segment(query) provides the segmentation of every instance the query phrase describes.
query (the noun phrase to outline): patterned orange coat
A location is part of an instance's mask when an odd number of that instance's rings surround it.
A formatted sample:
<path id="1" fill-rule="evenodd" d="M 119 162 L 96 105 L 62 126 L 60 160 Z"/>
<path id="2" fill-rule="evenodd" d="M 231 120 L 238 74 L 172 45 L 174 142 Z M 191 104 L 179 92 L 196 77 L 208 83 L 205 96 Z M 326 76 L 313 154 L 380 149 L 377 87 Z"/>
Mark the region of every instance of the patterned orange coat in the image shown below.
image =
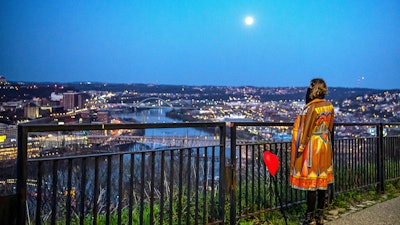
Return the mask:
<path id="1" fill-rule="evenodd" d="M 290 183 L 293 188 L 303 190 L 318 190 L 316 189 L 326 190 L 329 183 L 333 183 L 334 179 L 333 175 L 332 158 L 333 154 L 331 144 L 331 136 L 333 127 L 334 115 L 334 109 L 331 103 L 323 99 L 315 99 L 308 103 L 297 117 L 294 123 L 292 135 L 292 145 L 290 171 Z"/>

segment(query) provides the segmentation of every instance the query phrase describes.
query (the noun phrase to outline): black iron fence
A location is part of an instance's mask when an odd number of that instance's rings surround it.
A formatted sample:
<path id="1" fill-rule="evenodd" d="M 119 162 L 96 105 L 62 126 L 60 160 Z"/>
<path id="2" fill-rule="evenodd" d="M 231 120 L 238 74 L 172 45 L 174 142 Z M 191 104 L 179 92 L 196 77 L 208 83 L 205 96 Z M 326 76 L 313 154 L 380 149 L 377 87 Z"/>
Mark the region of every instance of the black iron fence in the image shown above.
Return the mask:
<path id="1" fill-rule="evenodd" d="M 231 123 L 230 137 L 231 136 L 231 147 L 237 151 L 231 151 L 231 160 L 228 166 L 233 169 L 228 178 L 237 180 L 230 189 L 230 221 L 235 221 L 239 219 L 283 207 L 289 207 L 293 205 L 305 202 L 305 192 L 292 189 L 288 183 L 289 179 L 290 153 L 291 149 L 290 136 L 281 135 L 269 136 L 271 132 L 277 134 L 281 133 L 286 134 L 293 128 L 291 123 L 244 123 Z M 384 181 L 400 179 L 400 129 L 398 123 L 387 124 L 367 123 L 336 123 L 334 127 L 334 138 L 333 142 L 334 156 L 334 171 L 335 183 L 330 187 L 329 194 L 331 199 L 336 194 L 371 187 L 376 187 L 378 192 L 384 192 Z M 263 161 L 263 151 L 271 151 L 279 156 L 280 162 L 279 170 L 276 175 L 276 180 L 270 176 Z M 242 137 L 235 132 L 239 130 L 250 130 L 259 140 L 250 138 L 246 135 Z"/>
<path id="2" fill-rule="evenodd" d="M 305 202 L 304 192 L 291 189 L 288 183 L 290 153 L 291 149 L 290 138 L 291 123 L 269 123 L 241 122 L 237 123 L 186 123 L 71 125 L 54 126 L 20 125 L 18 135 L 18 166 L 16 193 L 18 200 L 17 224 L 111 224 L 235 224 L 238 219 Z M 400 178 L 400 138 L 398 124 L 349 124 L 335 124 L 334 155 L 335 184 L 331 188 L 333 194 L 372 186 L 383 192 L 384 181 Z M 204 131 L 194 136 L 187 133 L 182 136 L 162 136 L 152 137 L 151 141 L 140 130 L 182 129 L 192 128 Z M 280 166 L 275 180 L 270 176 L 264 164 L 262 155 L 264 151 L 270 151 L 278 155 L 280 160 Z M 35 140 L 40 147 L 40 151 L 30 151 Z"/>

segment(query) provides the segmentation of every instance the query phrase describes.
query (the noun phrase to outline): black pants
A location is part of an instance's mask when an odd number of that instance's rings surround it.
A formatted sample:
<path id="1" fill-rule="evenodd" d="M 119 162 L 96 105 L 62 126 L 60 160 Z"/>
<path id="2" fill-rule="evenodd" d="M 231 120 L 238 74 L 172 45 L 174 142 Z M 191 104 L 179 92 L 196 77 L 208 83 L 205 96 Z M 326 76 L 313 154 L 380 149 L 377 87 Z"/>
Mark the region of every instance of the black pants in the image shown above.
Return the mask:
<path id="1" fill-rule="evenodd" d="M 325 200 L 326 190 L 318 190 L 316 191 L 307 191 L 307 212 L 314 212 L 315 210 L 316 202 L 317 204 L 317 209 L 320 210 L 324 209 L 325 205 Z"/>

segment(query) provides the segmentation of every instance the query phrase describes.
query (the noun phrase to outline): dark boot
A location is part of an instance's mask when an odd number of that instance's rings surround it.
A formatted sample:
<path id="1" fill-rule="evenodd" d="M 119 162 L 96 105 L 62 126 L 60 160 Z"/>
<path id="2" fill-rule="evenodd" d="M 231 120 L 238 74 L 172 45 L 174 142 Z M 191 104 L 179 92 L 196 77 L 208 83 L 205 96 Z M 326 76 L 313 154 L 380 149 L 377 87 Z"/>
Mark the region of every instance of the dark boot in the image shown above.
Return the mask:
<path id="1" fill-rule="evenodd" d="M 318 209 L 316 212 L 315 219 L 316 225 L 322 225 L 324 224 L 323 211 L 322 209 Z"/>
<path id="2" fill-rule="evenodd" d="M 312 212 L 307 212 L 305 216 L 305 218 L 302 224 L 303 225 L 315 225 L 316 223 L 314 219 L 314 213 Z"/>

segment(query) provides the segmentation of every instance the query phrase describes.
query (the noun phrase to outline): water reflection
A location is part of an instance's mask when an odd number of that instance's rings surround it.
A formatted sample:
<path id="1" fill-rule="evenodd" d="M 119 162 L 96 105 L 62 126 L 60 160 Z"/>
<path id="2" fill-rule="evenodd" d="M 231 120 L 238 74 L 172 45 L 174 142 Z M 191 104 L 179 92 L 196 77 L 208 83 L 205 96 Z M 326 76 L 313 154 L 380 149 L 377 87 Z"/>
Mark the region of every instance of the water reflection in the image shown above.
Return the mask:
<path id="1" fill-rule="evenodd" d="M 184 121 L 170 118 L 165 114 L 173 109 L 159 108 L 154 109 L 139 110 L 131 113 L 126 113 L 114 114 L 113 116 L 119 119 L 126 120 L 130 120 L 134 119 L 136 121 L 140 123 L 179 123 Z M 213 133 L 205 131 L 201 129 L 191 128 L 163 128 L 161 129 L 146 129 L 145 136 L 203 136 L 201 137 L 208 136 L 213 136 Z"/>

